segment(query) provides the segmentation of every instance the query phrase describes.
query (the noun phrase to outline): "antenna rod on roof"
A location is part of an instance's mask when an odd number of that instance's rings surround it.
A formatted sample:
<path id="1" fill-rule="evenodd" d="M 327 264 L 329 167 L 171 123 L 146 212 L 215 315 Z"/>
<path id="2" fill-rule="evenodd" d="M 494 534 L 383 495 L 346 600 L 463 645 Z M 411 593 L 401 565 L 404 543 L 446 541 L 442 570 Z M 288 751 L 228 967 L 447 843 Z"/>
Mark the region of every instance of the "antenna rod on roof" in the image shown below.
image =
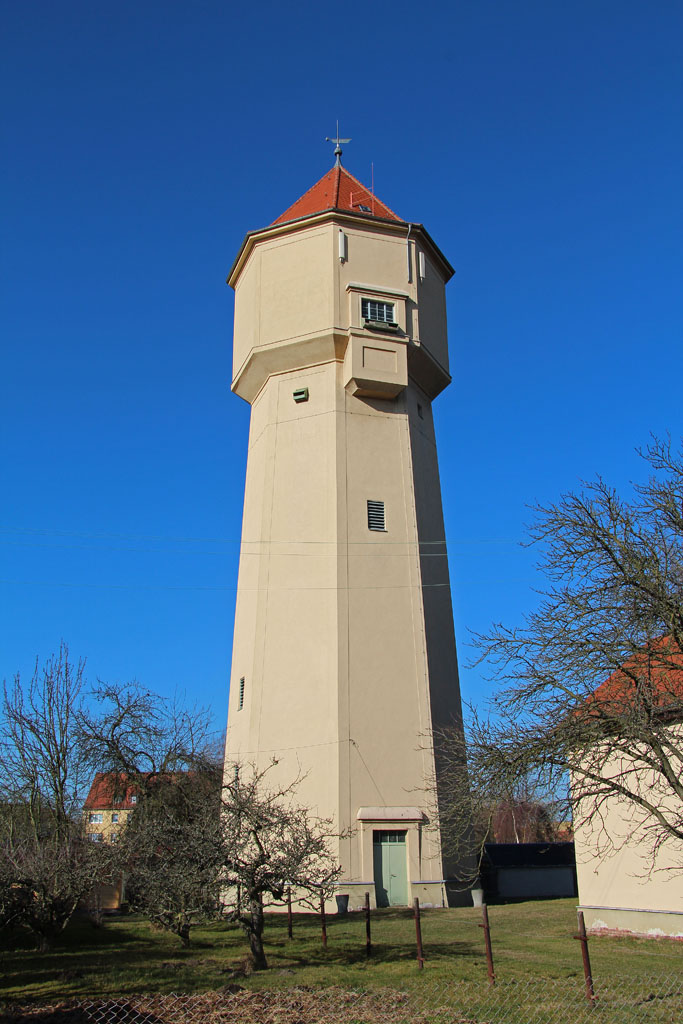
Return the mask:
<path id="1" fill-rule="evenodd" d="M 336 158 L 335 167 L 341 167 L 341 158 L 342 152 L 341 143 L 346 144 L 352 141 L 350 138 L 339 138 L 339 123 L 337 119 L 336 123 L 337 127 L 336 138 L 326 137 L 326 141 L 336 143 L 334 153 Z"/>

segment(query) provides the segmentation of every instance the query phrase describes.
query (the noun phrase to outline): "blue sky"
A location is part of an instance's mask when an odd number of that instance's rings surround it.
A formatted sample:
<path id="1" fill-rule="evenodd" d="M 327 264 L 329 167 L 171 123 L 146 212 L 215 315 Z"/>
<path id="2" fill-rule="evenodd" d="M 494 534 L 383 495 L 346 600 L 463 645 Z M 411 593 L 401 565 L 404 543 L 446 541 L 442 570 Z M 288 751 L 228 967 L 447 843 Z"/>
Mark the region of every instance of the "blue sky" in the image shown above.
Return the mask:
<path id="1" fill-rule="evenodd" d="M 219 728 L 225 719 L 249 409 L 229 392 L 233 296 L 224 279 L 246 231 L 268 224 L 331 166 L 335 120 L 354 141 L 345 149 L 345 166 L 366 182 L 373 162 L 377 194 L 403 218 L 423 222 L 458 271 L 448 290 L 452 385 L 435 404 L 457 636 L 466 667 L 468 634 L 500 619 L 512 625 L 533 605 L 534 553 L 519 547 L 530 503 L 549 500 L 600 472 L 621 489 L 644 472 L 635 451 L 653 433 L 683 434 L 681 309 L 683 141 L 682 5 L 678 2 L 464 2 L 300 4 L 106 0 L 3 0 L 2 9 L 3 193 L 0 567 L 0 676 L 28 670 L 66 639 L 75 655 L 87 656 L 89 676 L 115 682 L 136 678 L 158 692 L 182 691 L 212 706 Z M 462 668 L 464 695 L 480 700 L 489 688 L 479 669 Z"/>

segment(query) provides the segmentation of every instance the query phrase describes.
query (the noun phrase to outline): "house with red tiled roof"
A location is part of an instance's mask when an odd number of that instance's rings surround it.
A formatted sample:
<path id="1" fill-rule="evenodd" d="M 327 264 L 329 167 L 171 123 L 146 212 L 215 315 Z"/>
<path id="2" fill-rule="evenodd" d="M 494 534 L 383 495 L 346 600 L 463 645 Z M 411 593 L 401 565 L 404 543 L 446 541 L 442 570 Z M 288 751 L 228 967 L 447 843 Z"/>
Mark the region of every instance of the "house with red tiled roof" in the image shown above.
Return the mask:
<path id="1" fill-rule="evenodd" d="M 129 780 L 125 774 L 113 772 L 96 772 L 83 806 L 83 817 L 87 838 L 93 842 L 115 843 L 119 841 L 128 819 L 135 809 L 139 794 L 139 786 Z M 125 876 L 123 872 L 117 882 L 98 884 L 89 895 L 85 902 L 91 911 L 106 912 L 118 911 L 125 900 Z"/>
<path id="2" fill-rule="evenodd" d="M 138 794 L 137 786 L 129 782 L 123 774 L 111 772 L 97 772 L 94 778 L 84 804 L 83 809 L 86 832 L 90 840 L 96 842 L 117 842 L 128 817 L 137 804 Z"/>
<path id="3" fill-rule="evenodd" d="M 575 806 L 574 832 L 579 900 L 590 932 L 613 931 L 647 936 L 683 938 L 683 654 L 674 642 L 663 636 L 629 658 L 596 688 L 586 705 L 604 738 L 583 756 L 587 767 L 583 775 L 581 759 L 577 759 L 577 770 L 571 776 L 573 794 L 583 794 Z"/>
<path id="4" fill-rule="evenodd" d="M 83 806 L 83 818 L 88 839 L 94 842 L 117 843 L 120 839 L 128 819 L 136 808 L 142 787 L 153 786 L 155 780 L 174 781 L 183 773 L 176 772 L 153 776 L 149 773 L 143 773 L 133 782 L 125 773 L 107 772 L 97 772 L 94 778 Z M 98 885 L 89 897 L 89 904 L 105 911 L 118 910 L 125 899 L 125 874 L 117 883 Z"/>

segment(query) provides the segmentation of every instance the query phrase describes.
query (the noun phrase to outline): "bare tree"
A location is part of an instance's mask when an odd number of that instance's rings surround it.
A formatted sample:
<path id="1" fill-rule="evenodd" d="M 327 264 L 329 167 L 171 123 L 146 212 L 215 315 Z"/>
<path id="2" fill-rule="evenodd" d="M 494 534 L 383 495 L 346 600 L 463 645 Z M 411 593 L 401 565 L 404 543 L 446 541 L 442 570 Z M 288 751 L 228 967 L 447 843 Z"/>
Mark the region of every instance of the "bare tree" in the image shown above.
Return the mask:
<path id="1" fill-rule="evenodd" d="M 564 835 L 561 822 L 557 820 L 553 813 L 553 806 L 535 799 L 527 799 L 522 796 L 512 800 L 502 800 L 495 805 L 492 821 L 489 842 L 507 844 L 540 843 L 561 842 Z"/>
<path id="2" fill-rule="evenodd" d="M 140 788 L 159 775 L 192 769 L 216 759 L 216 743 L 208 709 L 197 706 L 186 707 L 177 696 L 169 699 L 153 693 L 134 681 L 122 687 L 99 682 L 92 692 L 90 706 L 81 710 L 78 723 L 83 747 L 87 754 L 90 767 L 120 775 L 122 779 L 135 780 Z"/>
<path id="3" fill-rule="evenodd" d="M 565 494 L 556 504 L 536 507 L 529 540 L 540 548 L 540 567 L 547 581 L 538 605 L 520 627 L 495 626 L 489 634 L 478 637 L 478 645 L 502 685 L 492 703 L 491 715 L 481 728 L 476 756 L 480 770 L 494 791 L 530 778 L 536 786 L 573 810 L 577 823 L 591 823 L 606 848 L 624 840 L 605 826 L 607 807 L 618 803 L 633 811 L 642 842 L 649 842 L 653 858 L 661 843 L 677 846 L 683 868 L 683 651 L 683 446 L 676 451 L 669 440 L 654 440 L 642 455 L 649 465 L 650 477 L 625 499 L 600 478 L 578 492 Z"/>
<path id="4" fill-rule="evenodd" d="M 220 904 L 221 830 L 220 800 L 222 767 L 156 775 L 122 832 L 121 851 L 128 868 L 126 888 L 127 898 L 132 908 L 141 912 L 152 922 L 177 935 L 184 946 L 190 946 L 191 927 L 198 922 L 218 915 Z"/>
<path id="5" fill-rule="evenodd" d="M 72 823 L 89 782 L 89 768 L 83 747 L 78 738 L 76 726 L 83 695 L 84 660 L 71 663 L 67 646 L 62 643 L 57 654 L 49 657 L 42 667 L 37 661 L 32 677 L 26 685 L 18 674 L 11 685 L 3 683 L 2 717 L 0 737 L 0 791 L 5 805 L 22 805 L 35 832 L 40 829 L 47 814 L 57 830 Z"/>
<path id="6" fill-rule="evenodd" d="M 8 848 L 13 819 L 15 812 L 14 807 L 2 806 L 0 810 L 0 929 L 7 929 L 21 923 L 27 893 L 17 883 L 17 873 L 13 868 Z"/>
<path id="7" fill-rule="evenodd" d="M 21 921 L 33 931 L 41 949 L 46 949 L 67 924 L 79 902 L 93 886 L 95 879 L 105 879 L 113 867 L 114 853 L 87 841 L 80 813 L 80 804 L 89 776 L 87 757 L 79 740 L 76 723 L 82 698 L 84 662 L 71 663 L 66 646 L 62 643 L 58 653 L 36 668 L 26 686 L 18 675 L 10 686 L 4 684 L 0 723 L 0 873 L 5 921 Z"/>
<path id="8" fill-rule="evenodd" d="M 500 720 L 480 716 L 475 707 L 466 704 L 464 721 L 458 721 L 434 731 L 431 736 L 438 772 L 426 785 L 430 823 L 438 828 L 450 885 L 465 890 L 478 885 L 486 843 L 499 841 L 528 842 L 541 838 L 548 842 L 556 836 L 554 824 L 563 813 L 563 807 L 549 793 L 545 781 L 529 762 L 516 764 L 511 761 L 508 750 L 499 744 Z"/>
<path id="9" fill-rule="evenodd" d="M 12 687 L 5 687 L 0 745 L 0 915 L 6 924 L 18 917 L 35 932 L 41 949 L 48 947 L 95 884 L 112 880 L 124 865 L 130 873 L 129 892 L 135 905 L 154 921 L 177 934 L 188 945 L 193 922 L 223 909 L 245 929 L 255 967 L 267 967 L 263 946 L 264 901 L 283 901 L 288 887 L 295 889 L 299 900 L 329 892 L 339 870 L 328 851 L 329 824 L 314 819 L 293 801 L 296 782 L 286 787 L 268 787 L 267 771 L 236 768 L 224 776 L 221 758 L 219 769 L 208 713 L 153 694 L 134 684 L 121 688 L 101 684 L 92 694 L 84 696 L 83 663 L 71 664 L 65 647 L 36 672 L 26 689 L 18 677 Z M 89 842 L 83 826 L 82 799 L 94 770 L 109 773 L 108 786 L 115 800 L 134 790 L 139 797 L 117 844 Z"/>
<path id="10" fill-rule="evenodd" d="M 222 789 L 222 863 L 221 878 L 226 908 L 231 919 L 239 923 L 248 938 L 253 965 L 257 970 L 268 967 L 263 945 L 264 901 L 284 902 L 289 886 L 294 890 L 299 901 L 309 899 L 317 900 L 330 892 L 340 870 L 330 853 L 328 844 L 334 835 L 329 822 L 311 817 L 308 811 L 294 802 L 297 780 L 288 786 L 270 788 L 268 778 L 269 768 L 257 772 L 252 766 L 235 764 L 227 767 Z"/>
<path id="11" fill-rule="evenodd" d="M 126 870 L 126 901 L 157 925 L 178 935 L 183 945 L 189 945 L 192 924 L 217 912 L 219 889 L 220 782 L 222 762 L 208 709 L 186 705 L 176 695 L 169 698 L 153 693 L 134 681 L 122 687 L 99 682 L 91 693 L 89 706 L 82 708 L 78 720 L 79 735 L 91 769 L 105 774 L 107 790 L 116 802 L 134 792 L 137 806 L 127 818 L 118 843 L 119 857 Z"/>
<path id="12" fill-rule="evenodd" d="M 42 952 L 49 949 L 70 920 L 78 905 L 97 883 L 109 881 L 118 867 L 116 852 L 110 845 L 90 842 L 78 820 L 56 829 L 53 822 L 46 823 L 40 833 L 36 834 L 30 825 L 24 828 L 15 819 L 10 836 L 3 828 L 0 834 L 0 873 L 11 880 L 11 894 L 14 907 L 13 923 L 21 923 L 32 931 Z"/>

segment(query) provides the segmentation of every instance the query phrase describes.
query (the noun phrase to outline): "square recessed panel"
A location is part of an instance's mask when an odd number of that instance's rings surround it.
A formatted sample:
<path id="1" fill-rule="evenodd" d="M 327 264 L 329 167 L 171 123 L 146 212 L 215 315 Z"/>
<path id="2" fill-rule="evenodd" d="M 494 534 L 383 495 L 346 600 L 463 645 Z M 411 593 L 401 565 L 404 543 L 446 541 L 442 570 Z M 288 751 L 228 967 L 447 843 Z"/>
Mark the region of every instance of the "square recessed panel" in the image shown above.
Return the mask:
<path id="1" fill-rule="evenodd" d="M 397 360 L 395 350 L 369 346 L 363 346 L 363 367 L 366 369 L 392 373 L 397 373 Z"/>

